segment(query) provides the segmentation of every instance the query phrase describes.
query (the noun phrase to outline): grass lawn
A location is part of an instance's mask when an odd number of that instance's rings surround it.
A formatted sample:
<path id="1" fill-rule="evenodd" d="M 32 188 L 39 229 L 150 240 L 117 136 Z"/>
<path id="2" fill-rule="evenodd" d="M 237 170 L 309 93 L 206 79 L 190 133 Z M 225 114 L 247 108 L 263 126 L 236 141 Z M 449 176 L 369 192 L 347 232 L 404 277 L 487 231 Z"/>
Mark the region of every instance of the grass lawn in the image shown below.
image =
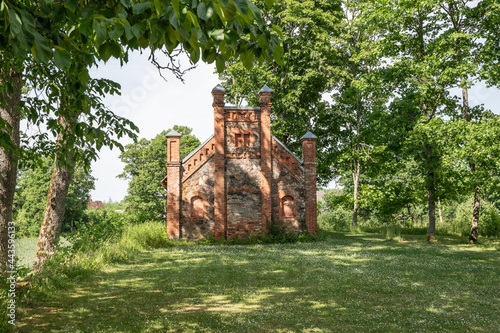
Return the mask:
<path id="1" fill-rule="evenodd" d="M 500 240 L 483 240 L 483 244 L 474 246 L 463 243 L 456 238 L 438 237 L 437 243 L 427 244 L 422 240 L 425 236 L 408 236 L 409 241 L 402 242 L 386 241 L 379 235 L 332 234 L 327 241 L 313 243 L 284 245 L 208 246 L 182 247 L 143 252 L 127 263 L 108 267 L 87 279 L 76 282 L 49 300 L 41 301 L 30 308 L 19 308 L 17 326 L 19 332 L 316 332 L 427 332 L 431 331 L 470 332 L 500 332 Z"/>

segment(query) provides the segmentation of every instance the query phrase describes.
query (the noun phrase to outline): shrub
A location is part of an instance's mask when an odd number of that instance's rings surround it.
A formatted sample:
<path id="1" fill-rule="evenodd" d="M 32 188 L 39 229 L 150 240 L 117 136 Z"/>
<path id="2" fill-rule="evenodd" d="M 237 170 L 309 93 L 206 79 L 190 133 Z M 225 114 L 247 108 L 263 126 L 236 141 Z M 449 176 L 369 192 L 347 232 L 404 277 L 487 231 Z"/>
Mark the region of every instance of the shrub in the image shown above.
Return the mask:
<path id="1" fill-rule="evenodd" d="M 471 227 L 472 218 L 473 198 L 469 198 L 468 200 L 458 205 L 455 212 L 454 218 L 447 225 L 443 226 L 446 233 L 463 236 L 469 235 Z M 500 213 L 494 205 L 488 202 L 484 201 L 481 204 L 479 223 L 479 234 L 483 236 L 500 236 Z"/>
<path id="2" fill-rule="evenodd" d="M 328 231 L 334 231 L 347 232 L 351 230 L 352 218 L 352 212 L 346 210 L 340 207 L 333 210 L 324 212 L 318 215 L 318 228 Z"/>

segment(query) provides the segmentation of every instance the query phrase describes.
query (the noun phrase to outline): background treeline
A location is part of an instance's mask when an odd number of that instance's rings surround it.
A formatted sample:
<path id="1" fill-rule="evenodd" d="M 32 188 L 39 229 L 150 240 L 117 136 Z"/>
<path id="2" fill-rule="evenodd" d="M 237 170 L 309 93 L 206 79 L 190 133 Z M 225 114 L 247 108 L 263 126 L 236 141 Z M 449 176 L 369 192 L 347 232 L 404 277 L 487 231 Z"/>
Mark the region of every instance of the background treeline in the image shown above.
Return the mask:
<path id="1" fill-rule="evenodd" d="M 489 226 L 498 214 L 500 135 L 499 110 L 488 110 L 477 99 L 469 98 L 470 89 L 478 83 L 500 87 L 499 59 L 500 55 L 499 23 L 500 11 L 497 1 L 438 0 L 412 1 L 374 0 L 356 1 L 309 1 L 288 0 L 275 2 L 271 8 L 266 8 L 264 1 L 256 1 L 269 22 L 281 27 L 284 53 L 282 67 L 275 63 L 266 63 L 249 70 L 245 66 L 245 58 L 234 61 L 220 76 L 228 92 L 228 103 L 257 105 L 256 93 L 264 83 L 273 88 L 272 132 L 295 153 L 301 156 L 300 138 L 308 129 L 318 136 L 318 180 L 323 186 L 334 180 L 343 187 L 342 194 L 327 202 L 329 215 L 339 212 L 344 230 L 366 225 L 395 223 L 407 215 L 406 223 L 414 223 L 426 228 L 429 241 L 435 237 L 437 221 L 459 224 L 448 232 L 469 234 L 470 241 L 476 242 L 479 232 L 486 235 L 497 234 Z"/>

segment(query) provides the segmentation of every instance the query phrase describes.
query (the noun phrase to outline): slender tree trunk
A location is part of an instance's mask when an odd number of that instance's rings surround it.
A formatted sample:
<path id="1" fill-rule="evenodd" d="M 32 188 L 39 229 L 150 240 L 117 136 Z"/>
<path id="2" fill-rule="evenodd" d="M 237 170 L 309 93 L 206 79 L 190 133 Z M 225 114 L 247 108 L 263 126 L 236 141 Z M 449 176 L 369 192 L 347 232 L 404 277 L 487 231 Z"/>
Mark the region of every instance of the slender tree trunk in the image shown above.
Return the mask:
<path id="1" fill-rule="evenodd" d="M 440 198 L 438 198 L 438 210 L 440 222 L 442 225 L 443 223 L 442 210 Z"/>
<path id="2" fill-rule="evenodd" d="M 14 148 L 14 149 L 5 148 L 0 146 L 0 274 L 1 276 L 6 268 L 8 249 L 8 231 L 9 223 L 12 222 L 12 209 L 16 183 L 18 159 L 15 149 L 19 148 L 20 140 L 20 132 L 19 134 L 20 121 L 19 102 L 20 102 L 22 87 L 22 75 L 21 73 L 10 70 L 9 74 L 4 76 L 0 71 L 0 84 L 5 87 L 5 83 L 10 83 L 13 89 L 12 91 L 4 90 L 0 92 L 4 104 L 0 104 L 0 116 L 11 128 L 10 130 L 5 128 L 1 129 L 0 136 L 5 133 L 9 136 Z"/>
<path id="3" fill-rule="evenodd" d="M 474 201 L 473 212 L 472 222 L 471 229 L 469 237 L 469 242 L 474 243 L 476 243 L 478 239 L 478 226 L 480 210 L 480 187 L 478 184 L 475 189 Z"/>
<path id="4" fill-rule="evenodd" d="M 61 163 L 60 155 L 55 157 L 55 162 L 51 181 L 47 198 L 47 205 L 45 210 L 44 217 L 40 230 L 38 246 L 35 258 L 35 269 L 38 270 L 42 267 L 46 260 L 54 251 L 55 242 L 60 234 L 64 217 L 66 200 L 72 176 L 73 162 L 71 156 L 65 159 L 66 163 Z M 71 129 L 75 123 L 67 120 L 64 116 L 60 116 L 59 119 L 61 126 L 66 129 L 66 135 L 71 134 Z M 66 146 L 62 151 L 71 152 L 65 139 L 63 133 L 59 133 L 57 140 L 57 145 Z"/>
<path id="5" fill-rule="evenodd" d="M 434 240 L 435 236 L 435 200 L 434 202 L 435 190 L 434 185 L 431 185 L 428 189 L 428 205 L 429 213 L 428 211 L 429 217 L 429 225 L 427 241 L 431 242 L 432 241 Z M 434 177 L 433 173 L 429 173 L 429 177 L 432 178 Z"/>
<path id="6" fill-rule="evenodd" d="M 359 185 L 360 167 L 360 162 L 359 160 L 355 162 L 355 169 L 353 173 L 354 188 L 354 192 L 353 196 L 354 202 L 353 212 L 352 227 L 356 228 L 357 224 L 358 210 L 359 209 L 358 204 Z"/>
<path id="7" fill-rule="evenodd" d="M 476 243 L 478 238 L 478 230 L 480 210 L 480 187 L 478 184 L 475 188 L 473 210 L 473 215 L 471 225 L 471 229 L 469 237 L 469 241 L 472 243 Z M 466 121 L 470 123 L 469 105 L 468 90 L 464 83 L 465 83 L 465 78 L 463 78 L 462 81 L 463 111 L 463 115 Z M 474 173 L 476 165 L 474 163 L 470 163 L 470 168 L 472 173 Z"/>

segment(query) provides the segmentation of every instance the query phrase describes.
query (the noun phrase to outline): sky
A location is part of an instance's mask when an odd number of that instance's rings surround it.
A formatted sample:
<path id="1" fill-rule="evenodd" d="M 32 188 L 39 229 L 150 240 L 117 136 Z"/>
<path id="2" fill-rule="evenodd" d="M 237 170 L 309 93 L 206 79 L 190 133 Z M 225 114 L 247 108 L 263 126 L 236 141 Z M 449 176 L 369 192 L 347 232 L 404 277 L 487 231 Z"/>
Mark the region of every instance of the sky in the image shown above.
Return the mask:
<path id="1" fill-rule="evenodd" d="M 141 54 L 137 52 L 131 55 L 128 63 L 121 67 L 119 62 L 112 60 L 91 70 L 91 76 L 107 78 L 120 83 L 122 88 L 120 96 L 109 96 L 104 99 L 105 105 L 116 114 L 127 118 L 135 123 L 140 129 L 139 138 L 151 139 L 162 131 L 177 125 L 189 126 L 193 129 L 192 133 L 203 143 L 213 132 L 213 112 L 211 91 L 219 82 L 214 66 L 200 62 L 196 68 L 185 74 L 183 83 L 168 72 L 163 72 L 167 82 L 162 78 L 155 67 L 149 62 L 147 53 Z M 92 175 L 97 178 L 95 189 L 91 193 L 92 199 L 108 202 L 110 199 L 114 202 L 122 200 L 127 194 L 128 181 L 117 178 L 125 166 L 119 159 L 120 152 L 118 148 L 111 150 L 103 148 L 99 154 L 100 159 L 92 164 Z M 470 106 L 481 104 L 500 115 L 500 90 L 488 88 L 483 83 L 479 83 L 469 91 Z M 191 67 L 186 57 L 180 61 L 184 68 Z M 132 143 L 131 139 L 123 139 L 122 144 Z M 460 95 L 460 90 L 456 89 L 451 91 Z"/>
<path id="2" fill-rule="evenodd" d="M 184 84 L 168 72 L 164 73 L 165 80 L 161 77 L 156 68 L 148 60 L 148 54 L 133 53 L 130 57 L 129 62 L 122 67 L 118 61 L 111 61 L 91 70 L 91 76 L 108 78 L 121 84 L 121 96 L 109 96 L 104 99 L 105 105 L 116 114 L 127 118 L 135 123 L 140 129 L 139 138 L 151 139 L 163 131 L 176 125 L 183 125 L 193 128 L 193 133 L 202 142 L 213 133 L 213 112 L 211 91 L 219 82 L 213 66 L 201 63 L 194 69 L 184 75 Z M 95 189 L 91 193 L 91 199 L 109 202 L 110 198 L 114 202 L 122 200 L 127 194 L 128 181 L 116 178 L 122 171 L 125 165 L 119 160 L 120 151 L 117 147 L 112 150 L 103 147 L 99 154 L 100 159 L 92 164 L 92 175 L 97 178 Z M 189 68 L 190 64 L 187 59 L 182 59 L 183 68 Z M 132 139 L 123 139 L 122 144 L 132 143 Z"/>

